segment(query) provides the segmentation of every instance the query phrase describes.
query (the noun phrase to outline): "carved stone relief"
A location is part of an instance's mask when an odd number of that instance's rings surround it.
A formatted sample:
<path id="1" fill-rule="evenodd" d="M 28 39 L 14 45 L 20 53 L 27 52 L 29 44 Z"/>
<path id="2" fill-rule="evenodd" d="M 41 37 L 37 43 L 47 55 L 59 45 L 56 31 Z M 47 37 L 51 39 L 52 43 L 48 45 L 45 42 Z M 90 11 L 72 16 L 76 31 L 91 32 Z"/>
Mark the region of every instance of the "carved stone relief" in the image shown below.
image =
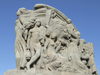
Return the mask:
<path id="1" fill-rule="evenodd" d="M 41 70 L 53 72 L 63 72 L 66 74 L 68 73 L 88 75 L 98 75 L 98 73 L 95 65 L 94 58 L 93 48 L 93 44 L 91 43 L 86 44 L 85 40 L 84 39 L 80 39 L 80 33 L 73 24 L 71 20 L 72 19 L 69 19 L 62 13 L 58 10 L 50 6 L 43 4 L 37 4 L 34 6 L 34 10 L 28 10 L 24 8 L 20 8 L 17 13 L 18 18 L 17 19 L 15 25 L 15 31 L 16 35 L 15 46 L 16 64 L 16 71 L 21 71 L 19 70 L 28 71 L 33 69 L 37 70 Z"/>

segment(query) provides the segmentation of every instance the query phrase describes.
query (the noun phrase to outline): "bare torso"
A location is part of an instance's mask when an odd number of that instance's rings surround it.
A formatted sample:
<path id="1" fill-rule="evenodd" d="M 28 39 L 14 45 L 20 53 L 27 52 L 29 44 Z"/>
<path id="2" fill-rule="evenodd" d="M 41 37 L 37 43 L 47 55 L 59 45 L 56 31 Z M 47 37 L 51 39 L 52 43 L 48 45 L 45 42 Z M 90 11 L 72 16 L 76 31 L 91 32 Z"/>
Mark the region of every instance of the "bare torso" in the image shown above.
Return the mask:
<path id="1" fill-rule="evenodd" d="M 31 36 L 30 41 L 30 42 L 37 43 L 39 42 L 40 33 L 40 29 L 38 28 L 34 28 L 29 31 L 29 32 Z"/>

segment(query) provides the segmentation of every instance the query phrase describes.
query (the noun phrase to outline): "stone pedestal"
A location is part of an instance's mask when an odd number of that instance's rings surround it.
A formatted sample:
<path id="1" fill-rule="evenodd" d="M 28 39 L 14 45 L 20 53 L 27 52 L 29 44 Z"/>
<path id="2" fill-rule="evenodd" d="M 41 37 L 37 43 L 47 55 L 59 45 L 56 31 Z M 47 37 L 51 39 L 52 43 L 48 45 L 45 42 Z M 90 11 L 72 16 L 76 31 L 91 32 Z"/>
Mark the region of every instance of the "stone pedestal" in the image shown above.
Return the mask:
<path id="1" fill-rule="evenodd" d="M 50 72 L 52 71 L 39 70 L 32 70 L 24 71 L 26 70 L 22 71 L 20 70 L 16 71 L 12 70 L 8 70 L 5 74 L 4 72 L 4 75 L 89 75 L 91 74 L 86 74 L 78 73 L 64 72 L 60 72 L 54 71 Z"/>

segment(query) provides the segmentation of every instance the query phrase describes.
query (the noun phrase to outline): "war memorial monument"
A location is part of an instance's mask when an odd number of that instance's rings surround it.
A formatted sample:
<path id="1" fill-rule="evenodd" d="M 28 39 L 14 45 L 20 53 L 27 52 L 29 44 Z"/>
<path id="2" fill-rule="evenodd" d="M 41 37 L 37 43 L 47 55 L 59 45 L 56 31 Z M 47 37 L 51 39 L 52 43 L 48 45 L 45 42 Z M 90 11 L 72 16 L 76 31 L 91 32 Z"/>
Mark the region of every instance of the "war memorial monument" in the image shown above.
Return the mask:
<path id="1" fill-rule="evenodd" d="M 93 44 L 90 42 L 86 44 L 86 42 L 84 39 L 80 39 L 80 33 L 77 29 L 73 24 L 71 20 L 72 19 L 67 18 L 63 13 L 56 9 L 50 6 L 43 4 L 37 4 L 34 6 L 34 10 L 28 10 L 24 8 L 20 8 L 17 13 L 18 18 L 17 19 L 15 23 L 15 32 L 16 36 L 15 45 L 16 65 L 16 68 L 13 70 L 9 70 L 3 74 L 6 75 L 98 75 L 98 73 L 95 65 L 93 49 Z"/>

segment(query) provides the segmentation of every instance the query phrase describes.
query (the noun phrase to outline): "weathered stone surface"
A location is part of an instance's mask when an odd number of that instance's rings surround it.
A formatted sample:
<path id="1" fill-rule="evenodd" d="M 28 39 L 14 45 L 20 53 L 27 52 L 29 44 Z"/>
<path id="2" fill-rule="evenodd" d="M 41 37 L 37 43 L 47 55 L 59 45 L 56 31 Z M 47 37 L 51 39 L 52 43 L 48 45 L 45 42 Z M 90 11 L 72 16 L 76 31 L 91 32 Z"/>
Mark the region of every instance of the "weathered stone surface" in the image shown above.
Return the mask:
<path id="1" fill-rule="evenodd" d="M 27 10 L 24 8 L 20 8 L 17 13 L 18 18 L 17 19 L 15 25 L 16 38 L 15 43 L 16 64 L 16 69 L 14 70 L 9 70 L 3 75 L 93 75 L 98 75 L 94 60 L 93 48 L 93 44 L 91 43 L 86 44 L 86 43 L 84 39 L 80 39 L 80 33 L 73 24 L 71 20 L 72 19 L 69 19 L 62 13 L 58 10 L 50 6 L 42 4 L 37 4 L 34 6 L 34 10 Z"/>
<path id="2" fill-rule="evenodd" d="M 26 70 L 20 71 L 22 70 L 14 71 L 13 70 L 11 71 L 8 70 L 4 75 L 85 75 L 87 74 L 80 73 L 66 72 L 61 72 L 53 71 L 39 70 L 38 71 L 30 70 L 24 71 Z"/>

